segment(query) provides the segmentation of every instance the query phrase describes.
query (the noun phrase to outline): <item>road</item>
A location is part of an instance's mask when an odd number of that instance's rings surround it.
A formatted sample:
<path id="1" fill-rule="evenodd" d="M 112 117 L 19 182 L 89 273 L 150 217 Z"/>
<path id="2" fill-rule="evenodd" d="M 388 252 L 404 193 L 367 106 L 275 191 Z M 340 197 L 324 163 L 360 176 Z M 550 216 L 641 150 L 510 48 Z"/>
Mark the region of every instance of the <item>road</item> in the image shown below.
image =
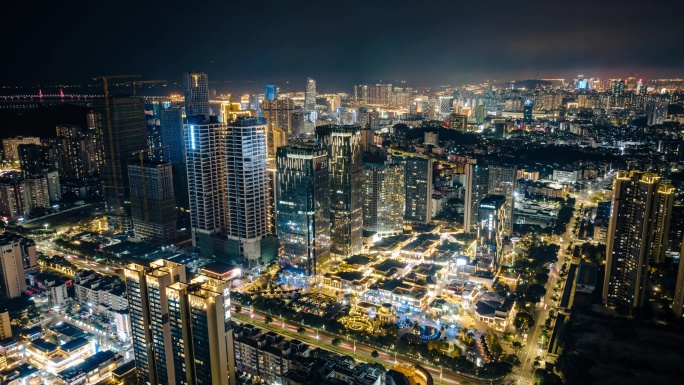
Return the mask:
<path id="1" fill-rule="evenodd" d="M 264 323 L 266 315 L 255 311 L 248 312 L 245 308 L 242 313 L 233 313 L 233 318 L 238 321 L 253 324 L 259 327 L 273 331 L 290 338 L 296 338 L 312 345 L 320 347 L 338 354 L 353 355 L 357 360 L 369 362 L 377 362 L 390 367 L 397 363 L 409 365 L 419 365 L 427 370 L 432 376 L 435 384 L 460 385 L 464 380 L 472 384 L 496 384 L 503 385 L 511 382 L 507 379 L 496 381 L 483 381 L 471 378 L 456 372 L 431 365 L 423 361 L 413 359 L 391 352 L 384 351 L 375 347 L 368 346 L 348 339 L 341 338 L 342 342 L 337 346 L 332 345 L 332 340 L 340 337 L 321 330 L 305 327 L 305 334 L 296 333 L 300 325 L 288 322 L 273 316 L 274 321 L 268 325 Z M 379 355 L 376 359 L 372 357 L 372 351 L 377 351 Z"/>
<path id="2" fill-rule="evenodd" d="M 64 257 L 70 262 L 80 269 L 88 269 L 96 271 L 103 274 L 112 275 L 116 275 L 115 269 L 119 269 L 122 267 L 113 263 L 107 264 L 99 263 L 91 258 L 90 260 L 86 257 L 67 252 L 62 249 L 49 240 L 36 241 L 37 251 L 49 256 L 59 255 Z M 122 273 L 120 275 L 122 278 Z"/>
<path id="3" fill-rule="evenodd" d="M 525 346 L 522 351 L 520 357 L 522 363 L 520 373 L 525 376 L 532 371 L 535 357 L 543 355 L 543 350 L 539 348 L 539 339 L 541 336 L 541 329 L 551 310 L 557 311 L 557 307 L 566 282 L 562 285 L 559 296 L 559 301 L 554 301 L 552 298 L 555 292 L 553 290 L 558 281 L 560 268 L 566 260 L 570 264 L 572 260 L 572 255 L 567 255 L 566 250 L 570 243 L 575 240 L 571 233 L 576 221 L 575 216 L 581 204 L 578 199 L 575 206 L 575 211 L 566 228 L 566 232 L 560 236 L 553 235 L 545 240 L 552 244 L 556 244 L 560 246 L 558 261 L 549 272 L 549 279 L 546 286 L 546 293 L 542 300 L 535 310 L 534 319 L 534 325 L 525 342 Z"/>

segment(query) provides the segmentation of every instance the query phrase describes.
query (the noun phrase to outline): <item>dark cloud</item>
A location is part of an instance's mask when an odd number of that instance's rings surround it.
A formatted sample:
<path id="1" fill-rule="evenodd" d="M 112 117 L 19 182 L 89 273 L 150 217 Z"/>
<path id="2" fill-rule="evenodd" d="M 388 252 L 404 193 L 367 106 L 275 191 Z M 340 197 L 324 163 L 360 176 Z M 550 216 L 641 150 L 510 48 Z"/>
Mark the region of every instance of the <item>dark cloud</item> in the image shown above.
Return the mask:
<path id="1" fill-rule="evenodd" d="M 676 0 L 599 0 L 553 1 L 549 0 L 429 1 L 375 0 L 335 2 L 331 1 L 148 1 L 144 0 L 90 1 L 73 0 L 62 2 L 12 2 L 0 24 L 3 70 L 0 74 L 0 84 L 24 84 L 82 82 L 97 74 L 138 73 L 147 78 L 179 79 L 182 72 L 193 68 L 208 71 L 212 79 L 237 81 L 270 82 L 302 84 L 306 75 L 317 78 L 322 89 L 346 89 L 355 82 L 406 80 L 415 85 L 450 84 L 482 80 L 558 76 L 570 77 L 577 73 L 599 76 L 623 76 L 634 71 L 641 76 L 681 76 L 684 68 L 684 40 L 678 27 L 678 18 L 684 10 L 684 2 Z"/>

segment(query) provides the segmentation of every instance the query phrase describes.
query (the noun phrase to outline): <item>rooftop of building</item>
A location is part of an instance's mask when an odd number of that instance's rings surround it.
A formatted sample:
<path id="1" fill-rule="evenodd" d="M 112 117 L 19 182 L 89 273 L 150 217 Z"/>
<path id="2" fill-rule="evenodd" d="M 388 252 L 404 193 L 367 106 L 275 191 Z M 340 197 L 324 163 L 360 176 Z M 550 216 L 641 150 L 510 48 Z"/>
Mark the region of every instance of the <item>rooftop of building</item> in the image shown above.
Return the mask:
<path id="1" fill-rule="evenodd" d="M 56 374 L 63 380 L 68 381 L 77 377 L 85 373 L 89 373 L 108 361 L 112 360 L 117 356 L 114 352 L 107 350 L 101 351 L 87 358 L 81 363 L 77 365 L 59 372 Z"/>
<path id="2" fill-rule="evenodd" d="M 407 265 L 404 263 L 394 259 L 385 259 L 385 260 L 373 266 L 373 269 L 376 271 L 385 273 L 388 272 L 392 269 L 402 269 L 406 268 Z"/>
<path id="3" fill-rule="evenodd" d="M 84 346 L 89 344 L 90 342 L 89 340 L 83 337 L 79 337 L 72 340 L 71 340 L 60 346 L 60 349 L 66 353 L 76 350 Z"/>
<path id="4" fill-rule="evenodd" d="M 87 334 L 84 330 L 66 322 L 62 322 L 50 327 L 53 332 L 63 335 L 69 338 L 76 338 L 85 336 Z"/>
<path id="5" fill-rule="evenodd" d="M 345 259 L 344 262 L 351 265 L 365 266 L 369 264 L 372 260 L 369 256 L 356 254 L 358 255 L 353 255 Z"/>
<path id="6" fill-rule="evenodd" d="M 45 353 L 49 353 L 55 351 L 59 348 L 56 344 L 49 342 L 41 338 L 37 338 L 31 342 L 31 346 L 37 350 L 39 350 Z"/>

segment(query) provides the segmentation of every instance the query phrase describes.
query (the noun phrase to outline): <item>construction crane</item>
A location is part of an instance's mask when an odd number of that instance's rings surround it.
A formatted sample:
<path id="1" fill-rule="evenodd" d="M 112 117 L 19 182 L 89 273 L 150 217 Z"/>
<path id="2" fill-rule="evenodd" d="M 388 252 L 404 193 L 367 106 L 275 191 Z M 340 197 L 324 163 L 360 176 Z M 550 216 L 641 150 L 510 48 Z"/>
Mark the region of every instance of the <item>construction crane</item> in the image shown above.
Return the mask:
<path id="1" fill-rule="evenodd" d="M 163 83 L 167 83 L 167 80 L 136 80 L 132 81 L 129 81 L 121 83 L 118 83 L 119 85 L 130 86 L 132 87 L 132 96 L 137 96 L 136 87 L 137 86 L 144 84 L 152 84 Z"/>
<path id="2" fill-rule="evenodd" d="M 93 80 L 102 80 L 105 104 L 105 108 L 108 139 L 110 144 L 110 158 L 112 174 L 114 182 L 116 201 L 116 211 L 119 216 L 123 212 L 123 208 L 121 205 L 119 194 L 118 177 L 116 161 L 116 154 L 114 148 L 114 144 L 110 105 L 108 88 L 110 79 L 133 78 L 141 77 L 139 75 L 107 75 L 103 76 L 98 76 L 93 78 Z M 120 218 L 119 221 L 119 231 L 123 233 L 123 224 Z"/>
<path id="3" fill-rule="evenodd" d="M 143 206 L 145 214 L 145 222 L 149 227 L 149 213 L 147 191 L 146 185 L 145 176 L 144 154 L 149 152 L 166 148 L 169 148 L 168 144 L 163 146 L 161 146 L 139 150 L 132 153 L 132 156 L 139 155 L 140 164 L 141 170 L 141 181 L 143 192 Z"/>

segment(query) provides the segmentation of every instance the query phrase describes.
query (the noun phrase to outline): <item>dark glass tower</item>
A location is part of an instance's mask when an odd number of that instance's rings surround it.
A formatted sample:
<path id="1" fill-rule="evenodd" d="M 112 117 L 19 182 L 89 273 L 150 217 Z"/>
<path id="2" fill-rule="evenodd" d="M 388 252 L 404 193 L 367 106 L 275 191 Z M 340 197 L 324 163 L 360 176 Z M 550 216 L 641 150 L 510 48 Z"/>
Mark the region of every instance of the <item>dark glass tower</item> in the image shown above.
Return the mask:
<path id="1" fill-rule="evenodd" d="M 332 241 L 331 254 L 343 258 L 362 252 L 362 224 L 363 220 L 362 209 L 363 200 L 362 187 L 362 150 L 361 127 L 357 125 L 327 125 L 316 127 L 316 139 L 319 144 L 327 149 L 329 156 L 331 219 L 331 237 Z"/>
<path id="2" fill-rule="evenodd" d="M 143 99 L 136 97 L 109 97 L 109 112 L 104 98 L 93 100 L 93 108 L 98 136 L 102 138 L 103 148 L 103 162 L 100 177 L 102 183 L 109 228 L 120 232 L 132 229 L 130 218 L 130 191 L 127 165 L 134 157 L 133 153 L 147 148 L 147 137 Z"/>
<path id="3" fill-rule="evenodd" d="M 532 123 L 533 121 L 533 117 L 532 113 L 533 107 L 533 102 L 531 99 L 527 99 L 524 104 L 523 109 L 523 122 L 526 123 Z"/>
<path id="4" fill-rule="evenodd" d="M 280 243 L 280 257 L 286 259 L 292 266 L 304 270 L 308 276 L 313 276 L 320 273 L 320 268 L 328 259 L 330 252 L 330 198 L 328 164 L 328 156 L 326 150 L 314 147 L 294 146 L 284 146 L 277 149 L 276 167 L 276 196 L 278 219 L 278 232 Z"/>

